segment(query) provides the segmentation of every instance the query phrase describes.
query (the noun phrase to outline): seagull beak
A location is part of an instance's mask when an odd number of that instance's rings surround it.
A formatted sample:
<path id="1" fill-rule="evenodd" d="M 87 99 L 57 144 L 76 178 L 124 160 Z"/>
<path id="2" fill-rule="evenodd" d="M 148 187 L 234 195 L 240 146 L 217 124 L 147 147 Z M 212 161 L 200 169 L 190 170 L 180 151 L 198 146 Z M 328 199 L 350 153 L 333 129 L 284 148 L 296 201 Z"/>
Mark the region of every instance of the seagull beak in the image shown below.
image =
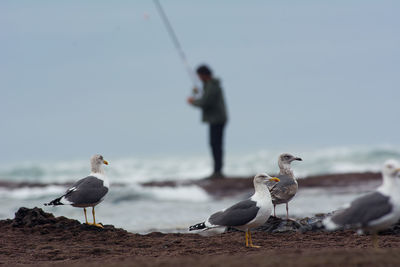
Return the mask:
<path id="1" fill-rule="evenodd" d="M 103 159 L 103 163 L 106 165 L 110 164 L 107 162 L 109 161 L 104 160 Z"/>
<path id="2" fill-rule="evenodd" d="M 296 157 L 297 158 L 293 158 L 295 159 L 293 160 L 302 161 L 302 158 Z"/>
<path id="3" fill-rule="evenodd" d="M 271 181 L 280 182 L 280 179 L 276 177 L 273 177 L 268 180 Z"/>

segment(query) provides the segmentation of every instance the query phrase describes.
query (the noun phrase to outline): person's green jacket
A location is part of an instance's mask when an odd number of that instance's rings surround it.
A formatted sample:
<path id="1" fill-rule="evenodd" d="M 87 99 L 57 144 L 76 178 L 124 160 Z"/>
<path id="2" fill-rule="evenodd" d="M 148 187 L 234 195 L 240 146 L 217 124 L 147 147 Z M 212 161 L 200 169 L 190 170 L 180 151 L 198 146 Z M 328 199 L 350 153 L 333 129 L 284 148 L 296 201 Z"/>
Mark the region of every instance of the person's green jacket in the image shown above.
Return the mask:
<path id="1" fill-rule="evenodd" d="M 202 109 L 202 121 L 211 124 L 225 124 L 227 121 L 227 113 L 223 93 L 218 79 L 213 78 L 206 82 L 203 87 L 203 94 L 201 98 L 195 100 L 192 104 Z"/>

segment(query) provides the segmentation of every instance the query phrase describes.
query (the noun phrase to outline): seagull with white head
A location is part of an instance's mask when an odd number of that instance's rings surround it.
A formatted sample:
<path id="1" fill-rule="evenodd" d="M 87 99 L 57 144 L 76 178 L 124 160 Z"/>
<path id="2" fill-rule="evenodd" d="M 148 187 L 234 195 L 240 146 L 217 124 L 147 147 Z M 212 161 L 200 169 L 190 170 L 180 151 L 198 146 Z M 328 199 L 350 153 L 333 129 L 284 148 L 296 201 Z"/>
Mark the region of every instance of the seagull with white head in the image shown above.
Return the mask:
<path id="1" fill-rule="evenodd" d="M 325 227 L 329 230 L 334 230 L 339 228 L 350 229 L 356 229 L 361 232 L 366 231 L 372 233 L 372 238 L 374 247 L 378 247 L 377 233 L 382 230 L 386 229 L 400 220 L 400 167 L 398 162 L 394 160 L 389 160 L 385 162 L 382 170 L 383 182 L 381 186 L 375 191 L 358 198 L 353 201 L 344 209 L 337 212 L 331 217 L 324 220 Z"/>
<path id="2" fill-rule="evenodd" d="M 279 179 L 275 177 L 271 177 L 268 175 L 263 173 L 255 176 L 253 181 L 255 192 L 250 198 L 242 201 L 228 208 L 213 214 L 205 221 L 189 227 L 189 231 L 196 230 L 207 230 L 215 228 L 221 228 L 232 227 L 246 232 L 245 233 L 246 247 L 252 247 L 257 248 L 260 246 L 254 246 L 252 242 L 250 230 L 264 224 L 270 216 L 272 211 L 272 207 L 271 196 L 266 185 L 267 181 L 279 182 Z"/>
<path id="3" fill-rule="evenodd" d="M 104 227 L 100 224 L 96 223 L 95 216 L 95 211 L 94 207 L 102 202 L 109 189 L 109 183 L 104 171 L 102 167 L 103 164 L 108 165 L 108 162 L 104 159 L 102 155 L 96 154 L 91 157 L 91 173 L 86 177 L 77 181 L 67 190 L 65 194 L 55 199 L 50 202 L 45 204 L 46 206 L 50 205 L 54 206 L 61 205 L 71 205 L 75 207 L 83 208 L 85 217 L 86 224 L 93 225 L 99 227 Z M 86 211 L 86 207 L 92 207 L 93 223 L 88 223 Z"/>

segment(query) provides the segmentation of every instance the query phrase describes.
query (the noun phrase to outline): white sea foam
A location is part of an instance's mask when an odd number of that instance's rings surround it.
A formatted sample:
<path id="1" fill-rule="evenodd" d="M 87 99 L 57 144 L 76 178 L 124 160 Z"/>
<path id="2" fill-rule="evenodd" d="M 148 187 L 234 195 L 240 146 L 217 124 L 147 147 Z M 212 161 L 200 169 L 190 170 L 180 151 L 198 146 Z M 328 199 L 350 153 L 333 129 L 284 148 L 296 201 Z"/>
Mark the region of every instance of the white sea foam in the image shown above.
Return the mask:
<path id="1" fill-rule="evenodd" d="M 146 193 L 151 193 L 155 199 L 160 200 L 175 201 L 198 202 L 203 202 L 208 201 L 212 198 L 201 188 L 193 185 L 194 186 L 189 186 L 167 187 L 149 187 L 141 189 Z"/>
<path id="2" fill-rule="evenodd" d="M 52 195 L 54 195 L 61 194 L 65 192 L 65 188 L 61 186 L 46 186 L 44 187 L 25 187 L 13 189 L 8 189 L 0 188 L 0 198 L 25 199 L 38 199 Z"/>
<path id="3" fill-rule="evenodd" d="M 208 154 L 201 157 L 197 156 L 187 157 L 188 156 L 133 158 L 121 158 L 109 159 L 111 164 L 105 168 L 111 182 L 136 184 L 142 182 L 157 180 L 159 181 L 166 180 L 197 179 L 205 177 L 211 173 L 211 162 Z M 294 168 L 296 175 L 302 177 L 310 175 L 334 173 L 375 171 L 379 171 L 382 163 L 389 158 L 394 158 L 400 160 L 400 147 L 381 146 L 379 147 L 341 147 L 321 149 L 287 151 L 303 158 L 303 162 L 294 162 Z M 73 161 L 45 162 L 32 162 L 0 166 L 0 180 L 40 182 L 44 183 L 55 182 L 67 182 L 74 181 L 87 175 L 89 171 L 88 160 L 75 160 Z M 281 151 L 275 150 L 261 150 L 257 152 L 244 154 L 227 154 L 225 169 L 226 175 L 241 176 L 251 175 L 261 171 L 265 171 L 272 174 L 278 172 L 277 158 Z"/>

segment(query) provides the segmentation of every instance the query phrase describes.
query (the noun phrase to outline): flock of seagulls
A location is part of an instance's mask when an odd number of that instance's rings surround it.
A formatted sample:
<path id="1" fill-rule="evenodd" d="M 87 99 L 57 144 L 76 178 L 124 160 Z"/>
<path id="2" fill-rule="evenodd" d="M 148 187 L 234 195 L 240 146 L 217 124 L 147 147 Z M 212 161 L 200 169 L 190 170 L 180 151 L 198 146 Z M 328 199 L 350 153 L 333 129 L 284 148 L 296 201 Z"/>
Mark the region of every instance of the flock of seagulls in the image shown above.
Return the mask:
<path id="1" fill-rule="evenodd" d="M 260 247 L 253 244 L 250 231 L 264 224 L 275 210 L 276 205 L 286 204 L 287 220 L 289 220 L 289 212 L 288 203 L 296 194 L 298 190 L 298 184 L 291 168 L 292 161 L 302 161 L 302 159 L 285 152 L 278 157 L 278 164 L 280 171 L 278 177 L 272 177 L 265 173 L 257 174 L 253 180 L 255 193 L 249 198 L 239 202 L 228 208 L 217 212 L 211 215 L 204 221 L 189 227 L 189 231 L 205 231 L 211 229 L 232 227 L 245 232 L 245 241 L 246 247 Z M 377 247 L 377 232 L 386 229 L 400 220 L 400 164 L 394 160 L 388 160 L 384 165 L 382 170 L 383 184 L 375 191 L 358 198 L 322 222 L 327 230 L 346 229 L 354 229 L 361 233 L 365 231 L 372 233 L 373 246 Z M 109 189 L 109 183 L 102 166 L 109 164 L 102 156 L 97 154 L 91 157 L 91 173 L 86 177 L 76 182 L 61 196 L 45 204 L 53 206 L 64 205 L 71 205 L 75 207 L 83 208 L 86 224 L 103 228 L 101 224 L 96 223 L 94 207 L 102 202 Z M 92 207 L 93 223 L 88 223 L 86 211 L 87 207 Z"/>

